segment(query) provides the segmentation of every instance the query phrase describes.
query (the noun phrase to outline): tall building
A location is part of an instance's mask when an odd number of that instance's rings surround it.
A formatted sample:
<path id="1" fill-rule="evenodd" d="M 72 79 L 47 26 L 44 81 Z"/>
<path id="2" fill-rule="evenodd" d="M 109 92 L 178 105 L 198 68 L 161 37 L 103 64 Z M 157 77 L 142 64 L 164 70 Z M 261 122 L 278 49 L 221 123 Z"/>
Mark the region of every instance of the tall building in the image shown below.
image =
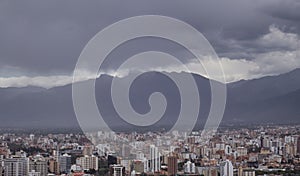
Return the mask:
<path id="1" fill-rule="evenodd" d="M 71 162 L 71 156 L 67 154 L 65 154 L 59 157 L 59 167 L 60 173 L 69 173 L 71 168 L 72 163 Z"/>
<path id="2" fill-rule="evenodd" d="M 49 169 L 50 173 L 59 174 L 60 174 L 59 167 L 59 163 L 54 159 L 50 159 L 49 162 Z"/>
<path id="3" fill-rule="evenodd" d="M 90 156 L 93 154 L 93 146 L 89 145 L 86 145 L 85 147 L 84 145 L 83 152 L 84 157 L 85 155 Z"/>
<path id="4" fill-rule="evenodd" d="M 195 163 L 190 162 L 192 161 L 187 161 L 184 166 L 184 172 L 187 173 L 192 174 L 196 173 L 195 164 Z"/>
<path id="5" fill-rule="evenodd" d="M 220 163 L 220 176 L 233 176 L 233 166 L 231 162 L 232 161 L 227 160 Z"/>
<path id="6" fill-rule="evenodd" d="M 4 164 L 3 166 L 2 162 L 0 158 L 0 176 L 4 176 L 4 166 L 3 168 Z"/>
<path id="7" fill-rule="evenodd" d="M 300 154 L 300 135 L 297 139 L 297 153 Z"/>
<path id="8" fill-rule="evenodd" d="M 41 176 L 47 176 L 48 174 L 48 168 L 47 161 L 40 155 L 35 156 L 34 158 L 30 159 L 29 164 L 29 171 L 34 171 L 41 174 L 39 175 Z"/>
<path id="9" fill-rule="evenodd" d="M 142 160 L 144 164 L 144 172 L 148 172 L 149 170 L 149 160 L 147 158 L 143 158 L 143 160 Z"/>
<path id="10" fill-rule="evenodd" d="M 178 168 L 178 164 L 177 157 L 175 156 L 169 156 L 168 159 L 168 176 L 175 176 L 177 173 Z"/>
<path id="11" fill-rule="evenodd" d="M 76 159 L 76 164 L 80 165 L 81 166 L 83 170 L 87 170 L 92 169 L 98 170 L 98 158 L 95 156 L 83 156 L 85 157 L 80 157 Z"/>
<path id="12" fill-rule="evenodd" d="M 150 145 L 150 169 L 149 167 L 151 173 L 152 172 L 159 172 L 160 170 L 161 165 L 160 160 L 160 154 L 158 148 L 154 145 Z"/>
<path id="13" fill-rule="evenodd" d="M 8 176 L 28 176 L 29 164 L 29 159 L 27 158 L 18 157 L 16 158 L 9 158 L 4 160 L 4 164 L 5 174 L 3 175 Z"/>
<path id="14" fill-rule="evenodd" d="M 242 166 L 239 166 L 238 171 L 237 169 L 238 173 L 237 175 L 239 176 L 243 176 L 243 170 Z"/>

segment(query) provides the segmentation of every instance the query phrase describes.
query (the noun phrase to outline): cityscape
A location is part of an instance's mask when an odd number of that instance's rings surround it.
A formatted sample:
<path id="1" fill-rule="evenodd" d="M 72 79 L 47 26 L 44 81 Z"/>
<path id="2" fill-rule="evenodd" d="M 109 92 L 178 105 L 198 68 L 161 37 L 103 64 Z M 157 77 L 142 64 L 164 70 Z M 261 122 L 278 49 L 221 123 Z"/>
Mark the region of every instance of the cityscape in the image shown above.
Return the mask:
<path id="1" fill-rule="evenodd" d="M 300 172 L 300 125 L 259 125 L 255 127 L 221 127 L 215 135 L 202 137 L 200 131 L 194 131 L 189 135 L 184 132 L 173 131 L 172 133 L 168 134 L 157 132 L 138 133 L 134 132 L 130 133 L 117 133 L 101 131 L 89 134 L 99 141 L 90 142 L 86 136 L 80 133 L 44 134 L 39 134 L 3 132 L 0 136 L 0 148 L 1 174 L 5 176 L 15 175 L 32 176 L 65 175 L 75 176 L 76 175 L 109 175 L 114 176 L 165 175 L 169 176 L 182 175 L 188 175 L 199 176 L 203 175 L 214 176 L 222 175 L 231 176 L 280 175 L 298 175 Z M 121 139 L 126 139 L 131 142 L 121 144 Z"/>
<path id="2" fill-rule="evenodd" d="M 0 0 L 0 176 L 300 176 L 300 0 L 117 0 L 20 0 Z"/>

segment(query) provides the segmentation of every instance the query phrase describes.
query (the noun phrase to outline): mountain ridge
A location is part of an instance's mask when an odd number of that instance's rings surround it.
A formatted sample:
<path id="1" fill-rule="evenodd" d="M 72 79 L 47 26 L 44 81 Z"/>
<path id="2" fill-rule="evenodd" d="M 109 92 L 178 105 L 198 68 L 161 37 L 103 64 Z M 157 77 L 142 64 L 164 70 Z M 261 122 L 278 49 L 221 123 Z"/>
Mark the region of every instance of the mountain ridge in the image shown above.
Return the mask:
<path id="1" fill-rule="evenodd" d="M 223 123 L 233 123 L 237 121 L 248 122 L 262 122 L 266 123 L 271 122 L 278 123 L 282 122 L 293 123 L 300 122 L 300 111 L 298 107 L 300 103 L 300 68 L 287 73 L 275 76 L 270 76 L 258 79 L 240 81 L 227 84 L 228 97 Z M 1 122 L 0 127 L 14 126 L 27 128 L 36 127 L 46 128 L 51 126 L 58 127 L 78 127 L 72 103 L 72 85 L 66 85 L 64 86 L 47 89 L 35 87 L 17 88 L 0 88 L 0 118 Z M 139 77 L 135 82 L 130 93 L 130 97 L 133 108 L 140 113 L 145 113 L 149 111 L 148 98 L 150 94 L 156 91 L 162 91 L 167 98 L 170 108 L 167 108 L 166 115 L 161 122 L 164 126 L 170 126 L 167 117 L 177 117 L 180 107 L 180 102 L 177 97 L 178 91 L 171 81 L 161 73 L 155 72 L 155 74 L 149 74 Z M 113 77 L 108 75 L 101 75 L 96 82 L 96 94 L 98 106 L 105 110 L 101 113 L 110 117 L 105 120 L 109 123 L 113 123 L 117 127 L 125 124 L 117 117 L 110 98 L 110 85 Z M 193 74 L 199 89 L 201 103 L 199 119 L 196 125 L 201 128 L 209 111 L 210 105 L 210 88 L 208 79 L 199 75 Z M 182 79 L 186 73 L 171 73 L 175 76 Z"/>

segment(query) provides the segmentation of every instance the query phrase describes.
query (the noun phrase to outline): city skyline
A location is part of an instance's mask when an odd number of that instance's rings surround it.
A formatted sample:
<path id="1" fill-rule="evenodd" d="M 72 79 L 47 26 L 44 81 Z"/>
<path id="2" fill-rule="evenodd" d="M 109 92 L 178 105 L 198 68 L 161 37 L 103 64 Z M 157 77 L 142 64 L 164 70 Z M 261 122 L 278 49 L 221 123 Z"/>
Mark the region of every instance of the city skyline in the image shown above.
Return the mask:
<path id="1" fill-rule="evenodd" d="M 97 0 L 84 1 L 80 0 L 30 0 L 22 1 L 2 0 L 0 4 L 0 176 L 296 176 L 300 175 L 300 4 L 297 0 L 211 0 L 207 1 L 159 0 L 111 0 L 107 1 Z"/>

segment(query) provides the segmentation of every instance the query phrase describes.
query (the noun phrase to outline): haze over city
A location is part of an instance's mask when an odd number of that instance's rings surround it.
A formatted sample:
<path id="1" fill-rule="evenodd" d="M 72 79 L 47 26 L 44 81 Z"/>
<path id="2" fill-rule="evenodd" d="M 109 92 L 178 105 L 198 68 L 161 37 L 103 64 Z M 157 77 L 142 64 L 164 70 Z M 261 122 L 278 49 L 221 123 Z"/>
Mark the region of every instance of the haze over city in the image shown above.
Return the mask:
<path id="1" fill-rule="evenodd" d="M 300 3 L 296 0 L 217 0 L 203 1 L 157 0 L 111 0 L 107 1 L 53 0 L 40 1 L 36 0 L 18 1 L 2 0 L 0 4 L 0 176 L 38 176 L 61 175 L 75 176 L 106 175 L 116 176 L 163 175 L 247 176 L 264 175 L 300 175 L 300 34 Z"/>

